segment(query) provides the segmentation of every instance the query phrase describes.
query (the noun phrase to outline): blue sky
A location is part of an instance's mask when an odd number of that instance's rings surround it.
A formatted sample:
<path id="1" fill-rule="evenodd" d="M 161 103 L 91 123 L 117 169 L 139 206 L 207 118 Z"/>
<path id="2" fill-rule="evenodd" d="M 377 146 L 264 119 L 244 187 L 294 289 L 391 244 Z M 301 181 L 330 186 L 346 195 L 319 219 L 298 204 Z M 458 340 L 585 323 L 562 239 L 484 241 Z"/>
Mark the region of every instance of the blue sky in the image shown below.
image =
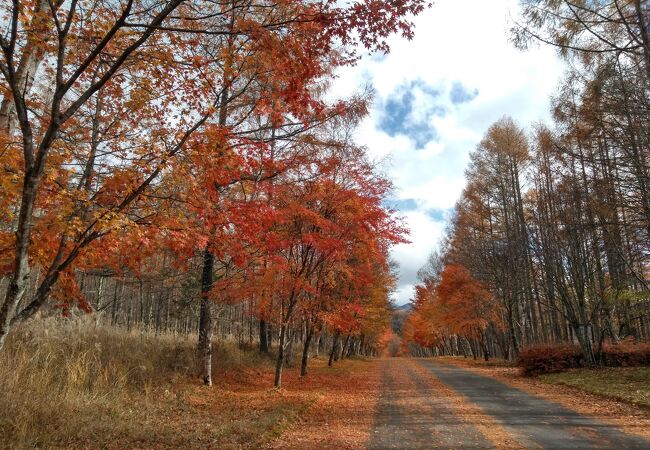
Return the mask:
<path id="1" fill-rule="evenodd" d="M 357 66 L 341 71 L 333 89 L 333 96 L 346 96 L 368 84 L 374 89 L 375 99 L 371 114 L 361 125 L 356 140 L 367 147 L 369 152 L 395 184 L 394 196 L 387 203 L 399 210 L 411 232 L 411 244 L 396 246 L 391 255 L 400 265 L 400 282 L 394 298 L 401 305 L 411 299 L 417 279 L 417 272 L 440 239 L 450 213 L 464 186 L 464 173 L 469 154 L 476 146 L 489 126 L 503 115 L 510 115 L 523 126 L 549 118 L 549 99 L 557 85 L 564 67 L 552 49 L 544 47 L 533 48 L 526 52 L 517 51 L 508 41 L 508 30 L 518 11 L 517 0 L 438 0 L 430 10 L 415 19 L 415 37 L 411 42 L 398 38 L 392 39 L 390 55 L 365 57 Z"/>
<path id="2" fill-rule="evenodd" d="M 423 80 L 418 78 L 400 85 L 376 106 L 382 112 L 376 116 L 378 120 L 377 127 L 391 137 L 395 137 L 401 135 L 410 137 L 415 144 L 417 149 L 421 149 L 429 142 L 437 140 L 439 136 L 435 127 L 431 123 L 434 117 L 444 117 L 448 112 L 440 98 L 443 93 L 434 87 L 429 85 Z"/>

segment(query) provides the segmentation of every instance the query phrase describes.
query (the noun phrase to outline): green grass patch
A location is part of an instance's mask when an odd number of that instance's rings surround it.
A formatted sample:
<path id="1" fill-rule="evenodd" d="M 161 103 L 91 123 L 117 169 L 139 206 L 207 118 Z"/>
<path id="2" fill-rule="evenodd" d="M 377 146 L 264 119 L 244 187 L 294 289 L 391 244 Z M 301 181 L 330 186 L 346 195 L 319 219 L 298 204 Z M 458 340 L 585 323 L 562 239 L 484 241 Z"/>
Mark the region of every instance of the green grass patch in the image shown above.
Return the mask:
<path id="1" fill-rule="evenodd" d="M 538 379 L 553 384 L 559 384 L 577 388 L 592 393 L 646 407 L 650 407 L 650 367 L 634 367 L 630 368 L 573 369 L 565 372 L 541 375 Z"/>

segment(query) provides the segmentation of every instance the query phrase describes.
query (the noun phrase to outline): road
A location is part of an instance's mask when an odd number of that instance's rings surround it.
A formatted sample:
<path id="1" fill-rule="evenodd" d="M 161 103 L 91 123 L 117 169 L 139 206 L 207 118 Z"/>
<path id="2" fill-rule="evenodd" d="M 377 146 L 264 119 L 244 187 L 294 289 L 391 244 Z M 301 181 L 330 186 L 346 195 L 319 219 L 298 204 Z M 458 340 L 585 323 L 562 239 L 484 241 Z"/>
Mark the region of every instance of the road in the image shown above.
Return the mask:
<path id="1" fill-rule="evenodd" d="M 522 448 L 565 449 L 611 448 L 618 449 L 650 449 L 650 442 L 639 437 L 623 433 L 612 426 L 573 412 L 558 404 L 550 402 L 466 369 L 433 360 L 396 358 L 383 360 L 383 387 L 369 445 L 370 449 L 412 449 L 517 447 Z"/>

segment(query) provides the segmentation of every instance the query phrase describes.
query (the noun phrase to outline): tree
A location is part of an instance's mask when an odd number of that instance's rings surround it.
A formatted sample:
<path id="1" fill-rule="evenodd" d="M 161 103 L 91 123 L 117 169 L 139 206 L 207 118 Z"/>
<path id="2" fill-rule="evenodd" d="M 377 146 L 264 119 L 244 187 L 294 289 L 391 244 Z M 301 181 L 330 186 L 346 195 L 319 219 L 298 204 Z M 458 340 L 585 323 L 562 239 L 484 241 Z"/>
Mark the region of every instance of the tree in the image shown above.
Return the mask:
<path id="1" fill-rule="evenodd" d="M 647 134 L 635 125 L 640 112 L 621 101 L 624 97 L 640 104 L 646 93 L 629 85 L 617 67 L 600 65 L 586 76 L 585 72 L 570 72 L 554 104 L 554 129 L 538 124 L 530 138 L 510 120 L 502 119 L 491 127 L 471 158 L 466 188 L 456 206 L 440 258 L 434 259 L 421 271 L 423 284 L 417 288 L 414 312 L 407 325 L 408 339 L 422 347 L 433 346 L 437 352 L 466 354 L 463 343 L 446 337 L 466 336 L 472 354 L 476 355 L 476 336 L 480 338 L 484 353 L 513 357 L 520 345 L 568 341 L 580 344 L 586 364 L 597 365 L 604 340 L 617 341 L 622 334 L 640 339 L 648 336 L 647 268 L 647 218 L 644 205 L 647 188 L 640 175 L 648 166 L 648 158 L 637 151 L 640 142 L 647 142 Z M 489 324 L 472 329 L 470 323 L 498 307 L 483 311 L 476 306 L 491 305 L 490 300 L 497 300 L 502 306 L 503 321 L 492 317 Z M 491 297 L 480 296 L 478 287 L 459 288 L 467 277 L 474 278 Z M 506 337 L 501 330 L 501 322 L 507 325 Z M 471 314 L 472 310 L 482 311 L 478 317 Z M 438 271 L 443 261 L 446 269 Z"/>
<path id="2" fill-rule="evenodd" d="M 569 0 L 556 1 L 552 0 L 522 0 L 523 10 L 521 20 L 513 29 L 514 42 L 523 48 L 533 39 L 558 47 L 565 56 L 577 55 L 587 61 L 600 55 L 611 54 L 643 67 L 648 78 L 650 78 L 650 37 L 647 2 L 640 0 L 599 0 L 590 2 Z"/>
<path id="3" fill-rule="evenodd" d="M 229 96 L 231 56 L 211 40 L 245 35 L 245 50 L 273 58 L 277 71 L 251 71 L 269 95 L 255 97 L 270 100 L 250 103 L 259 111 L 288 113 L 300 121 L 302 111 L 317 111 L 320 103 L 313 101 L 311 86 L 285 80 L 279 73 L 287 74 L 296 68 L 289 61 L 300 61 L 303 78 L 325 76 L 319 55 L 332 55 L 330 68 L 355 61 L 354 47 L 358 43 L 371 50 L 387 51 L 386 37 L 397 31 L 410 38 L 411 25 L 406 16 L 420 13 L 425 5 L 419 0 L 381 1 L 340 6 L 327 2 L 293 2 L 274 4 L 235 2 L 221 4 L 183 0 L 163 0 L 152 3 L 139 0 L 8 3 L 0 8 L 3 19 L 1 101 L 3 161 L 8 163 L 6 173 L 13 193 L 2 197 L 7 226 L 2 238 L 3 248 L 12 248 L 1 261 L 10 284 L 0 308 L 0 348 L 13 324 L 31 317 L 44 305 L 57 281 L 78 266 L 79 258 L 92 252 L 96 260 L 113 242 L 111 233 L 145 233 L 140 227 L 161 207 L 153 192 L 163 178 L 172 177 L 188 149 L 233 127 L 220 121 L 221 103 Z M 32 266 L 43 268 L 35 294 L 23 300 Z M 53 238 L 36 243 L 35 235 L 49 229 Z M 264 64 L 269 60 L 251 58 Z"/>
<path id="4" fill-rule="evenodd" d="M 471 352 L 476 355 L 471 339 L 480 335 L 484 345 L 483 352 L 513 358 L 521 347 L 539 343 L 570 342 L 579 345 L 587 365 L 598 365 L 603 344 L 607 339 L 616 342 L 622 335 L 647 340 L 649 314 L 648 251 L 650 215 L 648 182 L 650 173 L 648 119 L 650 69 L 647 1 L 523 1 L 521 16 L 512 31 L 515 44 L 524 48 L 534 40 L 556 46 L 571 65 L 552 102 L 553 123 L 534 125 L 528 133 L 507 116 L 491 126 L 472 155 L 466 174 L 467 184 L 456 206 L 443 245 L 420 272 L 422 284 L 417 287 L 413 313 L 407 322 L 406 333 L 418 355 L 432 347 L 434 353 L 467 354 L 462 340 L 454 339 L 460 334 L 468 337 Z M 480 317 L 470 312 L 495 300 L 501 305 L 500 318 L 493 318 L 473 333 L 471 324 Z M 456 288 L 466 283 L 469 289 Z"/>
<path id="5" fill-rule="evenodd" d="M 314 168 L 314 173 L 305 180 L 276 187 L 276 203 L 281 215 L 270 241 L 277 243 L 282 260 L 282 276 L 275 288 L 279 295 L 280 319 L 280 333 L 275 381 L 276 387 L 280 387 L 284 360 L 285 345 L 288 328 L 295 312 L 305 300 L 311 303 L 326 292 L 322 283 L 334 272 L 346 276 L 351 285 L 346 287 L 336 299 L 344 302 L 351 295 L 359 294 L 359 286 L 363 284 L 362 271 L 352 277 L 353 270 L 361 264 L 368 264 L 373 258 L 384 254 L 389 245 L 403 241 L 404 230 L 381 204 L 391 185 L 375 173 L 373 167 L 365 161 L 361 148 L 343 148 L 342 152 L 333 154 Z M 353 320 L 345 328 L 349 336 L 358 327 L 355 320 L 347 313 L 346 318 Z M 335 308 L 341 312 L 350 310 L 357 301 L 352 300 L 351 304 Z"/>
<path id="6" fill-rule="evenodd" d="M 447 265 L 442 273 L 440 282 L 436 288 L 436 292 L 442 312 L 442 319 L 452 333 L 463 336 L 468 339 L 478 340 L 482 343 L 484 357 L 487 362 L 490 354 L 488 349 L 487 332 L 490 326 L 500 327 L 501 317 L 501 305 L 492 294 L 485 289 L 483 285 L 472 277 L 468 269 L 459 265 Z M 475 358 L 477 352 L 473 351 Z"/>

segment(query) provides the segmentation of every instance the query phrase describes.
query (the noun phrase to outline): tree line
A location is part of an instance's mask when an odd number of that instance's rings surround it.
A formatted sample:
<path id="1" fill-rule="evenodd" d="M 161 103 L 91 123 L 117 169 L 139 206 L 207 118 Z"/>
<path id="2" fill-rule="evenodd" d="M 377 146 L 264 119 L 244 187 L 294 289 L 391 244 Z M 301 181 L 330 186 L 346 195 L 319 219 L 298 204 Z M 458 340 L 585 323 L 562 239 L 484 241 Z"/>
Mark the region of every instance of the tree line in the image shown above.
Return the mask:
<path id="1" fill-rule="evenodd" d="M 17 0 L 0 5 L 0 184 L 0 270 L 2 293 L 0 308 L 0 350 L 14 327 L 40 313 L 102 312 L 114 325 L 144 327 L 160 332 L 198 332 L 204 382 L 211 385 L 213 331 L 258 340 L 261 351 L 268 352 L 271 338 L 277 350 L 275 386 L 281 386 L 282 370 L 295 341 L 303 342 L 302 374 L 307 374 L 308 349 L 330 342 L 331 360 L 342 354 L 376 352 L 390 319 L 389 293 L 395 281 L 387 256 L 391 245 L 404 241 L 405 231 L 396 216 L 382 205 L 392 186 L 354 141 L 354 127 L 366 114 L 371 95 L 366 91 L 347 99 L 331 100 L 327 90 L 338 68 L 356 63 L 360 51 L 388 52 L 387 38 L 395 33 L 412 38 L 411 18 L 426 7 L 422 0 L 364 1 L 338 4 L 327 1 L 155 0 Z"/>
<path id="2" fill-rule="evenodd" d="M 625 339 L 646 340 L 650 338 L 650 105 L 650 75 L 649 4 L 637 0 L 581 2 L 563 1 L 523 1 L 522 15 L 512 31 L 516 44 L 524 48 L 536 41 L 557 46 L 569 65 L 552 103 L 552 124 L 534 124 L 525 130 L 510 117 L 504 117 L 491 126 L 472 155 L 466 174 L 467 184 L 457 205 L 444 242 L 421 272 L 422 284 L 417 288 L 414 310 L 405 330 L 417 353 L 472 354 L 476 356 L 515 358 L 522 347 L 542 343 L 574 342 L 580 345 L 587 364 L 596 365 L 604 342 Z"/>

